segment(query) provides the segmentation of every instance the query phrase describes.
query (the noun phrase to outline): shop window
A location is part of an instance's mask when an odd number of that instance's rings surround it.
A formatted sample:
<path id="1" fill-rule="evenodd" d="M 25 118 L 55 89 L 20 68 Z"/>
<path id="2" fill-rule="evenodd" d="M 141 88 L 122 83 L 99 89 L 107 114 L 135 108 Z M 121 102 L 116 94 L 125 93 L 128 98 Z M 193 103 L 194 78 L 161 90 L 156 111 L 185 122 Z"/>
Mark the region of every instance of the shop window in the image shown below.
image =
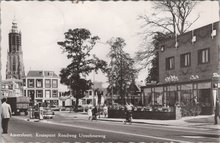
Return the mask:
<path id="1" fill-rule="evenodd" d="M 201 105 L 206 107 L 208 106 L 211 106 L 212 105 L 211 96 L 212 98 L 211 89 L 199 89 L 198 96 L 199 103 L 203 104 Z"/>
<path id="2" fill-rule="evenodd" d="M 175 68 L 175 61 L 174 57 L 168 57 L 170 58 L 166 58 L 166 70 L 171 70 Z"/>
<path id="3" fill-rule="evenodd" d="M 192 101 L 192 90 L 182 90 L 181 93 L 181 102 L 187 103 L 186 102 Z"/>
<path id="4" fill-rule="evenodd" d="M 36 97 L 39 98 L 43 98 L 43 90 L 36 90 Z"/>
<path id="5" fill-rule="evenodd" d="M 53 90 L 52 93 L 52 97 L 54 98 L 58 98 L 58 90 Z"/>
<path id="6" fill-rule="evenodd" d="M 54 88 L 58 88 L 58 80 L 56 79 L 52 79 L 52 87 Z"/>
<path id="7" fill-rule="evenodd" d="M 173 106 L 174 106 L 177 100 L 177 95 L 178 95 L 177 91 L 168 91 L 166 94 L 166 105 Z"/>
<path id="8" fill-rule="evenodd" d="M 205 48 L 207 49 L 202 49 L 198 51 L 198 64 L 204 64 L 209 63 L 210 59 L 210 52 L 209 48 Z"/>
<path id="9" fill-rule="evenodd" d="M 30 88 L 34 88 L 34 79 L 28 79 L 28 87 Z"/>
<path id="10" fill-rule="evenodd" d="M 43 86 L 43 80 L 41 79 L 36 79 L 36 87 L 38 88 L 42 88 Z"/>
<path id="11" fill-rule="evenodd" d="M 180 63 L 181 67 L 189 67 L 191 64 L 191 54 L 189 53 L 184 53 L 186 54 L 181 54 L 180 57 Z"/>
<path id="12" fill-rule="evenodd" d="M 45 88 L 50 88 L 51 86 L 51 80 L 49 79 L 45 79 Z"/>

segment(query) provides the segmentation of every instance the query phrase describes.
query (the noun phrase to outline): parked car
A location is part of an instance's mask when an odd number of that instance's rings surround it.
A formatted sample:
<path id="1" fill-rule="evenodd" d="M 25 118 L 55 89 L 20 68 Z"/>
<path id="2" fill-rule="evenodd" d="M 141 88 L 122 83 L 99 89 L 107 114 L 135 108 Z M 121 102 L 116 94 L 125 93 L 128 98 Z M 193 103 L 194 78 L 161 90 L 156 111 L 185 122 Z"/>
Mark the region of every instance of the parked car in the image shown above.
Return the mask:
<path id="1" fill-rule="evenodd" d="M 44 109 L 43 112 L 43 118 L 46 119 L 52 119 L 55 115 L 54 111 L 50 109 Z"/>
<path id="2" fill-rule="evenodd" d="M 60 108 L 56 106 L 54 106 L 50 108 L 54 111 L 60 111 Z"/>
<path id="3" fill-rule="evenodd" d="M 84 111 L 84 107 L 83 107 L 80 105 L 79 104 L 77 110 L 74 110 L 78 112 L 83 112 Z"/>

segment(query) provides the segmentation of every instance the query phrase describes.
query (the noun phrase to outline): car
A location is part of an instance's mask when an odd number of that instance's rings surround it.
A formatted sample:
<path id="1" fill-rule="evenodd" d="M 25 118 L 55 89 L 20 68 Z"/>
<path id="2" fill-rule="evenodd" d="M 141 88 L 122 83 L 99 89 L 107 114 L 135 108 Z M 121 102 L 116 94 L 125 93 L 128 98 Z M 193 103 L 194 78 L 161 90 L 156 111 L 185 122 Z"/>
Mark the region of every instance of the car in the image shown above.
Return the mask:
<path id="1" fill-rule="evenodd" d="M 80 105 L 78 105 L 77 110 L 74 110 L 78 112 L 83 112 L 84 111 L 84 107 Z"/>
<path id="2" fill-rule="evenodd" d="M 50 108 L 54 111 L 60 111 L 60 108 L 56 106 Z"/>
<path id="3" fill-rule="evenodd" d="M 44 109 L 43 112 L 43 118 L 46 119 L 52 119 L 55 115 L 54 111 L 50 109 Z"/>

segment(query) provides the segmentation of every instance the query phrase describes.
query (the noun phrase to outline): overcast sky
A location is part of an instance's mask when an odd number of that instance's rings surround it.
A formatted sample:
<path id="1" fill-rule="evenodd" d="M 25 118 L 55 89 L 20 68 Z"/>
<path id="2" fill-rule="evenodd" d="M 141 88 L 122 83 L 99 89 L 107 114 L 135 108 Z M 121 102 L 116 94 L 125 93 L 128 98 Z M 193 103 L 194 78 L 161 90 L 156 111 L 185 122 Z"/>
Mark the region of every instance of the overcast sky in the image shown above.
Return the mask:
<path id="1" fill-rule="evenodd" d="M 1 4 L 1 34 L 2 39 L 1 43 L 2 51 L 2 76 L 5 80 L 5 73 L 8 45 L 8 34 L 11 28 L 13 17 L 15 16 L 18 24 L 18 28 L 22 34 L 22 44 L 24 65 L 26 74 L 30 70 L 51 70 L 58 74 L 61 68 L 66 66 L 69 62 L 56 42 L 64 40 L 64 34 L 68 29 L 81 28 L 87 28 L 93 35 L 97 35 L 101 38 L 100 42 L 105 42 L 112 37 L 120 37 L 124 38 L 127 45 L 126 46 L 125 50 L 133 56 L 135 52 L 139 49 L 139 45 L 141 42 L 141 38 L 136 34 L 142 30 L 140 29 L 141 23 L 137 20 L 137 16 L 146 13 L 150 13 L 153 11 L 152 6 L 150 1 L 124 2 L 102 2 L 98 1 L 92 2 L 87 1 L 83 3 L 74 4 L 70 2 L 52 2 L 48 1 L 38 2 L 28 2 L 24 1 L 22 2 L 2 1 Z M 200 2 L 200 3 L 195 10 L 192 16 L 193 18 L 200 12 L 200 19 L 196 22 L 192 28 L 197 28 L 219 20 L 218 11 L 219 13 L 218 1 L 210 1 L 208 2 Z M 105 60 L 109 49 L 108 45 L 102 44 L 97 44 L 93 52 L 99 57 Z M 147 75 L 146 71 L 142 71 L 139 76 L 139 80 L 144 80 Z M 103 75 L 95 75 L 95 80 L 100 81 L 106 80 Z"/>

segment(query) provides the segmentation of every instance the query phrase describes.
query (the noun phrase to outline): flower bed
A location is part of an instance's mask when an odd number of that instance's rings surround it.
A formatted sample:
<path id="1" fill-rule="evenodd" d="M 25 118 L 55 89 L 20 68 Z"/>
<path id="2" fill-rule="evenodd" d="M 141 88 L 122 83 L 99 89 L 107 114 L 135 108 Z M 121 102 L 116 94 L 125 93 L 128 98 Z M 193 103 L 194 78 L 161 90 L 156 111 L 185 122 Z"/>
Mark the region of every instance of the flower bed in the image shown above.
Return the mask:
<path id="1" fill-rule="evenodd" d="M 168 107 L 162 107 L 158 108 L 154 107 L 134 107 L 134 109 L 132 113 L 133 117 L 133 119 L 150 119 L 167 120 L 171 120 L 176 119 L 175 111 Z M 124 108 L 119 106 L 120 107 L 117 107 L 109 108 L 108 113 L 108 117 L 111 118 L 125 118 L 125 113 Z"/>
<path id="2" fill-rule="evenodd" d="M 175 119 L 175 112 L 161 112 L 145 111 L 133 111 L 132 114 L 133 115 L 133 119 L 152 119 L 167 120 L 171 120 Z M 108 112 L 108 117 L 111 118 L 125 118 L 125 114 L 124 110 L 117 110 L 109 109 Z"/>

